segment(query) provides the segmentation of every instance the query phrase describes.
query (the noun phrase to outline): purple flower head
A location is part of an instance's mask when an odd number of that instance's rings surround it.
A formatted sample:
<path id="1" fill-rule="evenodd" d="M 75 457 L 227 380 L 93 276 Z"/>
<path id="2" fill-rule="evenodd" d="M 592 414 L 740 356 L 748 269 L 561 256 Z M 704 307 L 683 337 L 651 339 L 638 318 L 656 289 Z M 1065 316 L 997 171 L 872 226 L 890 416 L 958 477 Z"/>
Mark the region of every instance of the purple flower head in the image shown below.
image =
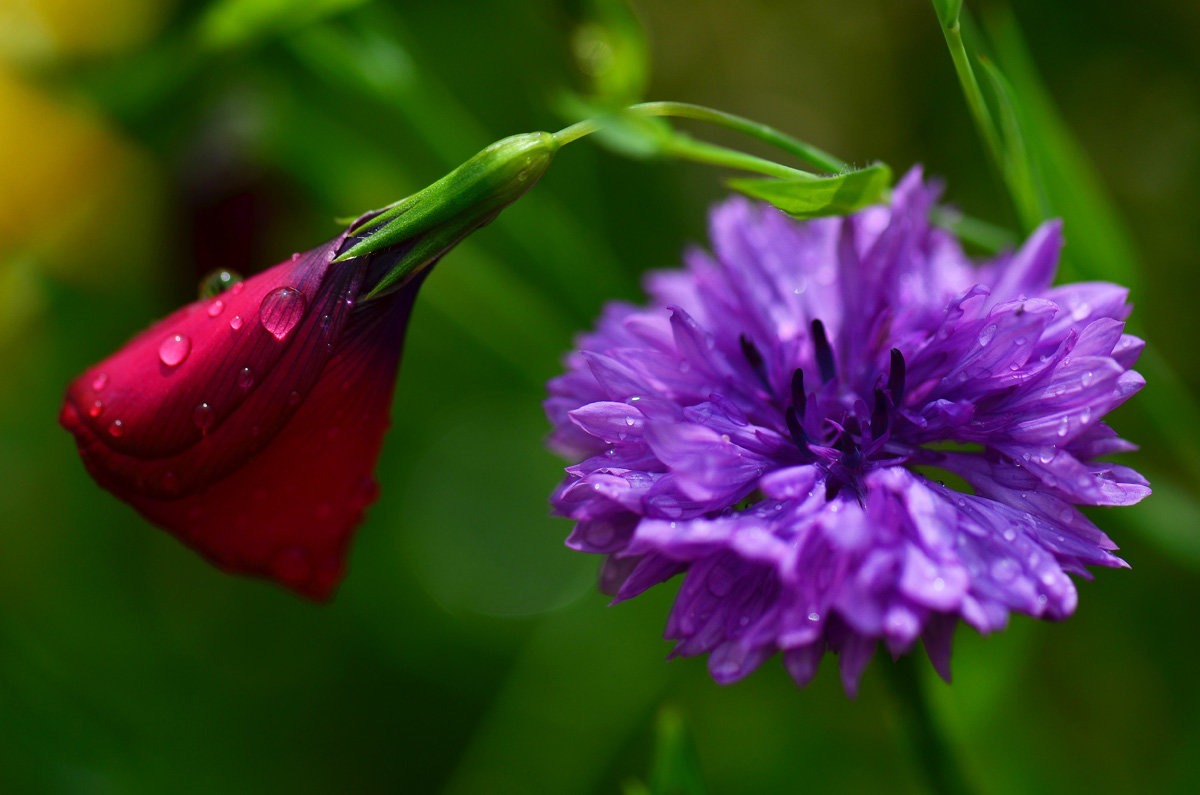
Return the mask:
<path id="1" fill-rule="evenodd" d="M 967 259 L 955 237 L 927 222 L 939 192 L 914 169 L 896 186 L 890 206 L 874 206 L 849 217 L 797 222 L 773 209 L 735 198 L 715 209 L 710 220 L 714 254 L 691 250 L 684 270 L 651 274 L 649 308 L 614 303 L 566 361 L 567 372 L 550 382 L 546 410 L 555 427 L 551 444 L 577 462 L 552 497 L 556 513 L 577 520 L 567 545 L 606 557 L 600 585 L 620 601 L 679 574 L 685 575 L 665 630 L 677 655 L 709 654 L 709 671 L 722 684 L 738 680 L 777 651 L 799 686 L 810 681 L 826 649 L 839 654 L 843 684 L 851 695 L 879 640 L 896 656 L 922 638 L 935 668 L 948 680 L 951 638 L 959 617 L 984 634 L 1004 627 L 1010 610 L 1057 620 L 1072 614 L 1078 597 L 1069 573 L 1089 577 L 1085 565 L 1124 566 L 1109 538 L 1078 510 L 1078 505 L 1129 505 L 1148 495 L 1147 482 L 1133 470 L 1096 459 L 1131 448 L 1101 418 L 1145 384 L 1132 367 L 1144 343 L 1122 331 L 1129 307 L 1125 288 L 1098 282 L 1051 287 L 1063 238 L 1057 221 L 1042 225 L 1018 251 L 976 264 Z"/>

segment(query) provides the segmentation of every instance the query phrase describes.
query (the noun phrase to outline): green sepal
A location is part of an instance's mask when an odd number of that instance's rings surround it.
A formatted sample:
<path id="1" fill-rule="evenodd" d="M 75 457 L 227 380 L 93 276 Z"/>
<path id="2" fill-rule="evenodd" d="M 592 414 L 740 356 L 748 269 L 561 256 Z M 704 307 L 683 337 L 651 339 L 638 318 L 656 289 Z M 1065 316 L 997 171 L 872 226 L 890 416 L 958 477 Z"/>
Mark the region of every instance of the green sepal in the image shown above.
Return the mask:
<path id="1" fill-rule="evenodd" d="M 736 178 L 726 181 L 731 188 L 753 198 L 766 201 L 792 216 L 800 219 L 849 214 L 868 205 L 885 201 L 892 178 L 891 168 L 882 163 L 876 163 L 863 169 L 830 176 L 800 176 L 776 179 Z"/>
<path id="2" fill-rule="evenodd" d="M 513 136 L 494 143 L 433 184 L 368 218 L 349 231 L 351 236 L 360 238 L 334 261 L 341 261 L 382 251 L 405 244 L 412 245 L 370 295 L 375 295 L 386 285 L 394 284 L 413 271 L 431 261 L 418 259 L 418 253 L 435 258 L 470 233 L 491 220 L 505 207 L 517 199 L 538 181 L 549 165 L 559 145 L 552 135 L 540 132 Z"/>

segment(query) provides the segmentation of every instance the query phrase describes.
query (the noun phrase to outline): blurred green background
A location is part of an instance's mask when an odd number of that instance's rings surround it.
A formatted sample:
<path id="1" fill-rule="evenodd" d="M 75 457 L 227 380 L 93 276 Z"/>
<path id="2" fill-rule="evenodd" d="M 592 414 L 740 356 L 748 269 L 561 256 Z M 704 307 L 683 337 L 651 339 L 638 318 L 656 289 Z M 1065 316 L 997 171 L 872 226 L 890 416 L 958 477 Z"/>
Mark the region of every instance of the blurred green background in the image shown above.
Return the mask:
<path id="1" fill-rule="evenodd" d="M 655 715 L 665 703 L 683 718 L 709 792 L 924 791 L 876 659 L 855 702 L 845 699 L 830 659 L 812 686 L 796 691 L 775 659 L 735 687 L 714 685 L 699 658 L 664 663 L 667 586 L 612 609 L 593 587 L 597 560 L 563 548 L 568 522 L 548 517 L 547 497 L 563 465 L 543 449 L 542 390 L 575 331 L 588 327 L 607 298 L 637 299 L 642 272 L 676 263 L 682 246 L 704 239 L 705 209 L 724 195 L 716 172 L 689 164 L 628 162 L 584 142 L 567 148 L 528 197 L 445 259 L 425 285 L 412 325 L 379 478 L 384 490 L 358 537 L 348 578 L 332 605 L 316 608 L 270 585 L 222 575 L 90 482 L 56 416 L 66 382 L 157 317 L 194 297 L 198 277 L 218 265 L 250 273 L 336 234 L 334 219 L 382 205 L 420 188 L 492 140 L 512 133 L 561 127 L 560 95 L 585 84 L 576 64 L 585 6 L 548 0 L 460 0 L 405 4 L 349 0 L 0 0 L 0 747 L 0 792 L 283 792 L 610 793 L 651 770 Z M 1021 0 L 1011 6 L 1046 87 L 1098 176 L 1083 198 L 1108 197 L 1129 226 L 1128 242 L 1111 223 L 1067 225 L 1069 250 L 1132 246 L 1139 329 L 1179 378 L 1171 391 L 1160 378 L 1113 423 L 1144 448 L 1129 460 L 1154 479 L 1157 494 L 1137 509 L 1095 512 L 1134 567 L 1082 583 L 1079 613 L 1061 626 L 1015 617 L 1008 631 L 987 639 L 959 630 L 952 687 L 929 682 L 935 709 L 981 793 L 1196 791 L 1200 786 L 1200 680 L 1197 676 L 1200 543 L 1195 402 L 1200 386 L 1194 311 L 1200 223 L 1200 4 L 1167 0 L 1139 3 Z M 901 172 L 915 161 L 948 180 L 948 198 L 976 216 L 1014 227 L 1017 222 L 974 134 L 932 8 L 916 0 L 643 0 L 635 3 L 654 59 L 648 98 L 699 102 L 770 123 L 858 164 L 881 158 Z M 995 30 L 1007 29 L 1006 6 L 969 4 Z"/>

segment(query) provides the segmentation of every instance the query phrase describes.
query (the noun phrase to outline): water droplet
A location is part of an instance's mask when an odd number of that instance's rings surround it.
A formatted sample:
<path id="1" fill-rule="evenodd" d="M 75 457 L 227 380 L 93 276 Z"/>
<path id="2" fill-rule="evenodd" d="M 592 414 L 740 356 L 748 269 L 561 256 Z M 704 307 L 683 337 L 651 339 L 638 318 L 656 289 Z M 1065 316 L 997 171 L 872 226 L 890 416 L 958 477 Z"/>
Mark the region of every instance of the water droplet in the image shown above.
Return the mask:
<path id="1" fill-rule="evenodd" d="M 1055 450 L 1053 446 L 1046 446 L 1040 449 L 1038 458 L 1041 463 L 1046 464 L 1050 463 L 1055 458 Z"/>
<path id="2" fill-rule="evenodd" d="M 259 318 L 262 326 L 279 340 L 284 340 L 300 321 L 305 311 L 306 303 L 304 296 L 299 290 L 291 287 L 280 287 L 267 294 L 260 303 Z"/>
<path id="3" fill-rule="evenodd" d="M 1002 532 L 1002 536 L 1006 542 L 1013 542 L 1016 538 L 1016 533 L 1014 529 L 1009 527 Z"/>
<path id="4" fill-rule="evenodd" d="M 1018 564 L 1010 559 L 1004 558 L 995 561 L 991 567 L 991 575 L 997 582 L 1006 583 L 1014 579 L 1018 572 L 1019 568 Z"/>
<path id="5" fill-rule="evenodd" d="M 978 339 L 981 346 L 986 346 L 992 341 L 997 331 L 997 326 L 994 324 L 990 324 L 980 332 Z"/>
<path id="6" fill-rule="evenodd" d="M 1091 308 L 1089 304 L 1085 302 L 1081 302 L 1074 306 L 1071 311 L 1072 317 L 1075 321 L 1081 321 L 1088 317 L 1091 312 Z"/>
<path id="7" fill-rule="evenodd" d="M 225 305 L 223 301 L 217 298 L 208 308 L 207 313 L 209 317 L 214 318 L 218 316 L 223 312 Z"/>
<path id="8" fill-rule="evenodd" d="M 191 347 L 191 339 L 184 334 L 174 334 L 164 339 L 160 345 L 159 352 L 160 360 L 166 365 L 172 367 L 179 365 L 188 357 Z"/>
<path id="9" fill-rule="evenodd" d="M 244 367 L 237 375 L 236 380 L 237 385 L 244 389 L 250 388 L 254 382 L 254 375 L 252 370 L 248 367 Z"/>
<path id="10" fill-rule="evenodd" d="M 632 426 L 635 424 L 635 420 L 631 417 L 626 416 L 625 420 L 625 424 L 628 426 Z"/>
<path id="11" fill-rule="evenodd" d="M 1066 437 L 1069 431 L 1070 421 L 1068 417 L 1063 417 L 1060 422 L 1059 426 L 1057 430 L 1057 435 L 1060 437 Z"/>
<path id="12" fill-rule="evenodd" d="M 293 407 L 297 406 L 300 402 L 301 397 L 298 391 L 293 391 L 289 393 L 287 398 L 287 402 L 289 406 Z"/>
<path id="13" fill-rule="evenodd" d="M 1086 387 L 1090 386 L 1095 380 L 1095 374 L 1091 371 L 1086 371 L 1081 378 L 1082 385 Z"/>
<path id="14" fill-rule="evenodd" d="M 109 434 L 115 438 L 123 435 L 124 431 L 124 427 L 121 420 L 117 419 L 117 420 L 112 421 L 108 427 Z"/>
<path id="15" fill-rule="evenodd" d="M 1025 337 L 1019 337 L 1015 339 L 1015 345 L 1020 346 L 1024 346 L 1027 341 Z"/>
<path id="16" fill-rule="evenodd" d="M 940 592 L 944 590 L 946 584 L 944 578 L 938 577 L 933 580 L 932 586 L 934 591 Z"/>
<path id="17" fill-rule="evenodd" d="M 235 331 L 240 330 L 243 324 L 243 321 L 240 315 L 234 315 L 230 320 L 230 328 Z"/>
<path id="18" fill-rule="evenodd" d="M 94 378 L 92 382 L 92 387 L 94 391 L 98 392 L 104 389 L 108 382 L 108 375 L 101 373 Z"/>
<path id="19" fill-rule="evenodd" d="M 215 414 L 212 408 L 207 402 L 203 402 L 196 407 L 193 413 L 193 420 L 196 426 L 205 432 L 213 423 L 215 418 Z"/>
<path id="20" fill-rule="evenodd" d="M 241 289 L 242 277 L 234 271 L 226 269 L 217 269 L 206 275 L 201 281 L 199 287 L 199 298 L 210 298 L 218 295 L 228 290 L 236 288 L 235 292 Z"/>
<path id="21" fill-rule="evenodd" d="M 820 620 L 820 614 L 814 610 L 807 615 L 807 619 L 812 622 L 816 622 Z"/>
<path id="22" fill-rule="evenodd" d="M 100 417 L 100 412 L 104 411 L 104 404 L 98 400 L 88 407 L 88 417 Z"/>

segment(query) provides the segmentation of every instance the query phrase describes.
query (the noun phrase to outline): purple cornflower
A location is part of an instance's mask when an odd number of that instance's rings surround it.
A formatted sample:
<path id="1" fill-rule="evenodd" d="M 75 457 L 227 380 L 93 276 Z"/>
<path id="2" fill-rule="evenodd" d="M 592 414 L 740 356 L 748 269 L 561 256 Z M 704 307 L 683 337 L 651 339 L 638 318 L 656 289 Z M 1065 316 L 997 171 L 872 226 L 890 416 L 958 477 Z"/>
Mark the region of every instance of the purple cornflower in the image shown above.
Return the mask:
<path id="1" fill-rule="evenodd" d="M 951 639 L 959 617 L 984 634 L 1004 627 L 1010 610 L 1057 620 L 1072 614 L 1078 597 L 1068 572 L 1089 578 L 1085 565 L 1125 566 L 1112 542 L 1075 506 L 1135 504 L 1150 491 L 1135 471 L 1096 458 L 1131 449 L 1101 418 L 1145 384 L 1132 367 L 1144 342 L 1123 332 L 1128 290 L 1105 282 L 1051 286 L 1062 241 L 1060 223 L 1043 224 L 1018 251 L 975 265 L 954 237 L 927 221 L 940 191 L 913 169 L 895 189 L 890 206 L 871 207 L 850 217 L 797 222 L 771 208 L 734 198 L 717 208 L 710 219 L 714 254 L 691 250 L 684 269 L 649 276 L 650 308 L 611 303 L 594 331 L 566 358 L 567 372 L 549 384 L 553 446 L 576 461 L 552 498 L 556 513 L 576 520 L 569 547 L 606 556 L 600 586 L 620 602 L 680 573 L 685 574 L 665 631 L 677 655 L 709 654 L 709 672 L 722 684 L 742 678 L 777 651 L 798 686 L 810 681 L 825 650 L 839 653 L 843 684 L 851 696 L 879 640 L 896 656 L 922 638 L 936 670 L 948 680 Z"/>

